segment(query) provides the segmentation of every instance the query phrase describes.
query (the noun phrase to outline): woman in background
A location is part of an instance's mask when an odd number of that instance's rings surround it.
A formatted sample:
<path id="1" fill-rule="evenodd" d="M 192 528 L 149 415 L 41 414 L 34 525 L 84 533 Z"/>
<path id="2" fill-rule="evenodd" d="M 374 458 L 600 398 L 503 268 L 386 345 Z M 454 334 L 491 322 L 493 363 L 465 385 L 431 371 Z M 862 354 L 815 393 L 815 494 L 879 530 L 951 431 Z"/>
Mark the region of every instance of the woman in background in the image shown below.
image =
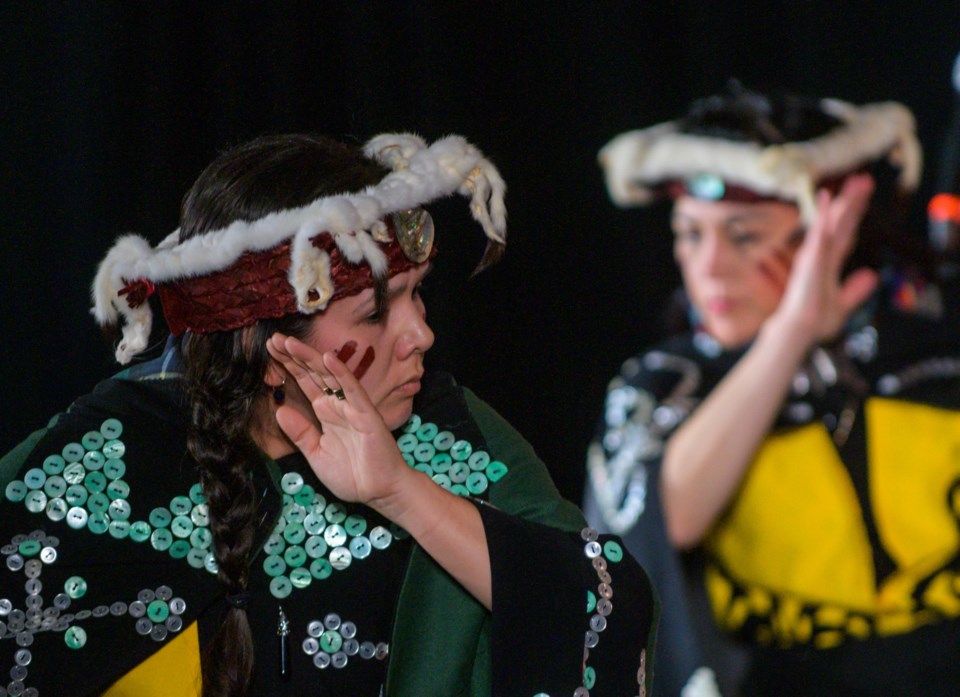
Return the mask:
<path id="1" fill-rule="evenodd" d="M 682 274 L 688 330 L 627 361 L 609 387 L 603 420 L 588 453 L 587 519 L 620 535 L 650 572 L 664 602 L 657 695 L 716 695 L 716 676 L 727 695 L 940 695 L 960 678 L 955 656 L 960 644 L 960 525 L 960 363 L 955 311 L 928 275 L 923 255 L 912 254 L 899 211 L 919 180 L 920 156 L 909 111 L 895 103 L 856 106 L 832 100 L 766 97 L 733 85 L 729 93 L 700 100 L 680 120 L 617 136 L 599 155 L 612 197 L 620 205 L 638 205 L 665 197 L 673 201 L 674 256 Z M 738 639 L 745 652 L 732 649 L 699 620 L 709 612 L 724 635 Z"/>

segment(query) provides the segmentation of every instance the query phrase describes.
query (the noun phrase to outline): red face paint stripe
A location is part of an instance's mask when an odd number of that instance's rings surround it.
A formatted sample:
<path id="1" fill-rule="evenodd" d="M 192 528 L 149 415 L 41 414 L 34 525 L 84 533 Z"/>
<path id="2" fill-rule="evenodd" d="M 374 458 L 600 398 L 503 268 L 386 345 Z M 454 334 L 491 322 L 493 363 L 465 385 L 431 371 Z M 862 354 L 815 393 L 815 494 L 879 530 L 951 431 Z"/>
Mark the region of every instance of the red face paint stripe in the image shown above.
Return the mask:
<path id="1" fill-rule="evenodd" d="M 357 343 L 354 341 L 347 341 L 337 352 L 337 356 L 344 364 L 353 356 L 357 348 Z"/>
<path id="2" fill-rule="evenodd" d="M 375 352 L 372 346 L 368 347 L 356 368 L 353 372 L 355 376 L 358 380 L 362 378 L 372 364 L 375 358 Z"/>

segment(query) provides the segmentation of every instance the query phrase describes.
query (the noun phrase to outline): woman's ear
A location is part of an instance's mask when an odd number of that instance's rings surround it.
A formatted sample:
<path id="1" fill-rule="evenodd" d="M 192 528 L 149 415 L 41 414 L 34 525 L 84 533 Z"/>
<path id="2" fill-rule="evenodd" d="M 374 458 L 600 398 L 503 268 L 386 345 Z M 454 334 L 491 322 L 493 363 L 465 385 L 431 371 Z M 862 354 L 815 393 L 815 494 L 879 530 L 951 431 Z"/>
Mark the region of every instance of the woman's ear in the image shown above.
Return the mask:
<path id="1" fill-rule="evenodd" d="M 266 370 L 264 374 L 263 380 L 265 384 L 272 388 L 277 387 L 285 383 L 287 373 L 280 363 L 273 358 L 269 358 Z"/>

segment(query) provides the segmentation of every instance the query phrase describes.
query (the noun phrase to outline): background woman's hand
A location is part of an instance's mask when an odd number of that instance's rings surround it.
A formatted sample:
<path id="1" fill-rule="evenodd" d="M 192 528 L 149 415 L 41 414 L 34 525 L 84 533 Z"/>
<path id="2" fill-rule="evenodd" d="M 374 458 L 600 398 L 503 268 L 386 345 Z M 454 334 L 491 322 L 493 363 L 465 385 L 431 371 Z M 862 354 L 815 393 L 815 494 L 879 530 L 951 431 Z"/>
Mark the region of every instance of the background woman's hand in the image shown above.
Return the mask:
<path id="1" fill-rule="evenodd" d="M 386 424 L 357 378 L 331 350 L 323 354 L 295 338 L 276 334 L 267 341 L 267 349 L 271 356 L 281 364 L 294 379 L 308 401 L 312 413 L 305 414 L 290 402 L 278 408 L 276 416 L 279 427 L 304 455 L 318 477 L 341 500 L 371 503 L 388 497 L 396 491 L 400 481 L 409 471 Z M 343 400 L 329 392 L 342 389 Z"/>
<path id="2" fill-rule="evenodd" d="M 867 174 L 849 176 L 836 196 L 824 191 L 819 191 L 817 215 L 795 257 L 783 299 L 770 321 L 779 330 L 785 329 L 809 344 L 831 339 L 838 333 L 852 312 L 866 300 L 877 284 L 877 274 L 869 269 L 859 269 L 841 279 L 844 264 L 854 246 L 859 225 L 867 208 L 874 186 L 872 178 Z"/>

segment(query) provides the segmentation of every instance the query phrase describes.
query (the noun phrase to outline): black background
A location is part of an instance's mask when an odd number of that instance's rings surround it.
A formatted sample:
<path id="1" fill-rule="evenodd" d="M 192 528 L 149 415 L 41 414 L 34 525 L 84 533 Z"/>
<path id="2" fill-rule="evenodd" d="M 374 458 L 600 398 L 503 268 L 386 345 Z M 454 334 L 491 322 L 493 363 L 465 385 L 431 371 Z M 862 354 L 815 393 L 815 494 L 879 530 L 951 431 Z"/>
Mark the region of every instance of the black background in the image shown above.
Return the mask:
<path id="1" fill-rule="evenodd" d="M 98 263 L 116 235 L 136 230 L 155 242 L 176 226 L 180 198 L 202 167 L 226 146 L 265 132 L 314 131 L 363 139 L 385 130 L 414 130 L 431 139 L 452 132 L 464 134 L 497 163 L 508 184 L 509 244 L 504 263 L 469 282 L 466 277 L 482 252 L 483 240 L 460 200 L 433 207 L 442 252 L 427 292 L 429 315 L 439 337 L 430 362 L 449 369 L 493 405 L 534 443 L 566 496 L 579 500 L 585 447 L 599 413 L 605 385 L 623 359 L 660 336 L 665 300 L 676 284 L 664 211 L 619 211 L 608 202 L 595 161 L 596 151 L 617 132 L 673 118 L 696 96 L 719 91 L 731 75 L 758 89 L 780 88 L 856 101 L 899 99 L 915 111 L 929 166 L 909 234 L 922 234 L 922 205 L 929 196 L 953 100 L 949 76 L 960 41 L 960 2 L 697 2 L 661 2 L 177 3 L 153 2 L 0 2 L 0 263 L 2 424 L 0 451 L 6 450 L 117 368 L 90 315 L 88 289 Z"/>

